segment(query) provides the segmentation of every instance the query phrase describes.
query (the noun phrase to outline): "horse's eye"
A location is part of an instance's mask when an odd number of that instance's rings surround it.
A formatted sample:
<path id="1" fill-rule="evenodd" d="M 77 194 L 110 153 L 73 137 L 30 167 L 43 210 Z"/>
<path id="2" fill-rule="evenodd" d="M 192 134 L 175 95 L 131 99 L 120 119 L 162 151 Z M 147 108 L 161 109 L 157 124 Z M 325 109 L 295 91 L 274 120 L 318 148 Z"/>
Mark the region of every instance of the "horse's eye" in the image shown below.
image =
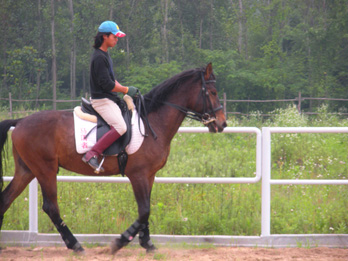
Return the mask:
<path id="1" fill-rule="evenodd" d="M 211 91 L 212 95 L 216 96 L 217 94 L 217 92 L 215 91 Z"/>

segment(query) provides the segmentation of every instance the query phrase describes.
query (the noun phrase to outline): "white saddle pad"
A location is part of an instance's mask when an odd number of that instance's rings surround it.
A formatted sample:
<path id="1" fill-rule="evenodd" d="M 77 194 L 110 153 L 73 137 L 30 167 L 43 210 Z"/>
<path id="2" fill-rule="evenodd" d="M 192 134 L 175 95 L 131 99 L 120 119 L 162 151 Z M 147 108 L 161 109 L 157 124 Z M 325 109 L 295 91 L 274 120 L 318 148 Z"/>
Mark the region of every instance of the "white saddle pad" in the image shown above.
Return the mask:
<path id="1" fill-rule="evenodd" d="M 97 123 L 96 123 L 79 118 L 74 111 L 74 121 L 75 139 L 76 149 L 77 153 L 82 154 L 86 153 L 93 147 L 96 142 L 97 136 Z M 132 116 L 131 124 L 132 126 L 132 136 L 130 142 L 126 147 L 126 151 L 128 155 L 134 154 L 140 147 L 144 139 L 144 137 L 141 133 L 145 133 L 143 121 L 140 118 L 140 127 L 141 131 L 140 133 L 139 127 L 139 123 L 138 114 L 136 110 L 134 110 Z M 88 137 L 85 136 L 89 133 Z"/>

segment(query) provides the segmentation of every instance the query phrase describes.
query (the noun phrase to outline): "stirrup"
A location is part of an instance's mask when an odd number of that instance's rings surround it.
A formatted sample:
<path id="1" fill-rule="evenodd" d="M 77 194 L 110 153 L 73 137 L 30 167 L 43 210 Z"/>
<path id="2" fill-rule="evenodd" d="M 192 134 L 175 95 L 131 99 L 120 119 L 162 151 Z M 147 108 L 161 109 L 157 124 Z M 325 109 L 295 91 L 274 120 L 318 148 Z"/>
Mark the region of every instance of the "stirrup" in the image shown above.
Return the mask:
<path id="1" fill-rule="evenodd" d="M 82 159 L 83 162 L 87 164 L 92 168 L 93 168 L 95 173 L 98 174 L 101 172 L 104 172 L 104 169 L 102 167 L 103 161 L 104 163 L 105 155 L 103 158 L 101 162 L 102 163 L 98 163 L 97 157 L 95 156 L 94 156 L 88 160 L 86 159 L 86 155 L 84 155 Z"/>
<path id="2" fill-rule="evenodd" d="M 103 173 L 104 169 L 102 167 L 103 164 L 105 159 L 105 157 L 104 155 L 98 167 L 96 168 L 94 172 L 97 174 L 101 173 L 99 172 L 102 171 Z"/>

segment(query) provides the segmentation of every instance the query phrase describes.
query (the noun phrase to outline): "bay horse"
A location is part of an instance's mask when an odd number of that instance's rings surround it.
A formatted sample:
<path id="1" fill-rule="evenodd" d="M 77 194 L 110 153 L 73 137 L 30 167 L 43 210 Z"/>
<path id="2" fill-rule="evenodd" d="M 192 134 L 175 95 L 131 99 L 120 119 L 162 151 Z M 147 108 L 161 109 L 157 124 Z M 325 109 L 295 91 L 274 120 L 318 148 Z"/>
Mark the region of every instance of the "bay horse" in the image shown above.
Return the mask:
<path id="1" fill-rule="evenodd" d="M 171 141 L 177 132 L 185 117 L 188 116 L 200 121 L 209 128 L 209 132 L 222 132 L 227 125 L 215 85 L 215 78 L 211 62 L 206 67 L 188 70 L 178 74 L 155 87 L 144 96 L 145 104 L 150 125 L 157 136 L 148 135 L 137 152 L 129 156 L 125 174 L 130 180 L 138 207 L 138 218 L 129 228 L 111 243 L 111 253 L 114 254 L 129 243 L 139 232 L 139 244 L 149 252 L 156 249 L 150 239 L 149 223 L 150 207 L 150 196 L 156 172 L 165 165 L 169 154 Z M 33 179 L 37 178 L 42 190 L 43 202 L 42 210 L 48 215 L 60 234 L 67 247 L 78 253 L 84 252 L 84 250 L 62 219 L 57 201 L 57 174 L 60 167 L 84 175 L 96 175 L 91 167 L 81 160 L 82 155 L 77 153 L 75 147 L 73 113 L 64 111 L 41 111 L 21 119 L 5 120 L 0 123 L 0 153 L 4 151 L 4 145 L 7 139 L 9 128 L 15 127 L 12 133 L 12 140 L 15 171 L 13 179 L 2 192 L 3 178 L 2 158 L 0 154 L 0 230 L 5 213 L 13 202 Z M 106 157 L 103 167 L 105 176 L 115 175 L 120 173 L 116 157 Z M 149 132 L 148 125 L 145 132 Z"/>

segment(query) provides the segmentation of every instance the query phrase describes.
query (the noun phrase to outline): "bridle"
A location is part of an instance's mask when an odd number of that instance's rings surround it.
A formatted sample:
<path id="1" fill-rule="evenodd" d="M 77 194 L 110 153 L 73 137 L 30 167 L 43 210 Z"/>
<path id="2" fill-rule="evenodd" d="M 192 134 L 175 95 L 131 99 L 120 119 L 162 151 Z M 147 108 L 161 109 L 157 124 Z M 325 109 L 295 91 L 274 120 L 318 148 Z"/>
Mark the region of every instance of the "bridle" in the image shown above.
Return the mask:
<path id="1" fill-rule="evenodd" d="M 205 80 L 203 71 L 202 73 L 201 71 L 202 87 L 200 93 L 195 106 L 196 107 L 201 95 L 203 99 L 203 113 L 198 112 L 169 102 L 162 101 L 163 104 L 170 106 L 184 113 L 185 113 L 186 117 L 202 122 L 205 126 L 212 122 L 216 121 L 216 116 L 215 112 L 224 109 L 221 105 L 214 109 L 212 104 L 209 98 L 209 94 L 207 90 L 206 84 L 213 83 L 217 80 Z M 150 130 L 155 140 L 157 139 L 157 135 L 152 128 L 147 118 L 147 113 L 146 111 L 144 98 L 139 91 L 138 98 L 136 104 L 137 110 L 139 114 L 143 119 L 146 124 Z M 145 132 L 142 136 L 148 136 Z M 140 121 L 140 116 L 138 120 Z M 140 127 L 140 122 L 139 124 Z"/>
<path id="2" fill-rule="evenodd" d="M 196 104 L 196 106 L 198 102 L 201 95 L 203 99 L 203 113 L 201 113 L 175 104 L 167 102 L 162 102 L 162 103 L 170 106 L 186 114 L 186 117 L 202 122 L 205 126 L 212 122 L 216 121 L 216 116 L 215 112 L 216 112 L 223 109 L 222 105 L 214 109 L 213 108 L 211 101 L 209 98 L 209 94 L 207 90 L 206 84 L 213 83 L 217 82 L 215 81 L 217 80 L 207 80 L 207 82 L 204 78 L 204 74 L 205 73 L 201 72 L 202 86 L 200 93 L 200 95 L 197 100 Z"/>

